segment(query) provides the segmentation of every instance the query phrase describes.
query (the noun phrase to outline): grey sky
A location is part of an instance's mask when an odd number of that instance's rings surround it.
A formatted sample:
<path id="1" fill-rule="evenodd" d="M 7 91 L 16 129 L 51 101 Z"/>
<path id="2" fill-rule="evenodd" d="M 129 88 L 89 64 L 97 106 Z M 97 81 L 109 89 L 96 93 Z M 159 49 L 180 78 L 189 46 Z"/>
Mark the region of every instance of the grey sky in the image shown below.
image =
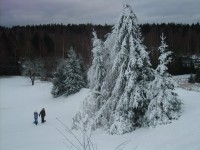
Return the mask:
<path id="1" fill-rule="evenodd" d="M 6 26 L 21 25 L 43 24 L 52 23 L 61 23 L 65 24 L 72 23 L 77 24 L 81 23 L 108 24 L 114 24 L 116 21 L 122 9 L 123 3 L 128 3 L 132 6 L 134 11 L 138 17 L 139 23 L 159 23 L 163 22 L 188 23 L 195 23 L 200 22 L 200 0 L 0 0 L 0 25 Z"/>

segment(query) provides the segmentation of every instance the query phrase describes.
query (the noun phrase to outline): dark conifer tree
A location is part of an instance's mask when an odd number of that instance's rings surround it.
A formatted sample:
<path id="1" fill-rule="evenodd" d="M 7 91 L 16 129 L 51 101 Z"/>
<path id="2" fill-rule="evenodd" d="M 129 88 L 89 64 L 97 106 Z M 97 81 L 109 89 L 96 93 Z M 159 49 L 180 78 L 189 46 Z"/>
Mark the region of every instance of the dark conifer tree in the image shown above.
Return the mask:
<path id="1" fill-rule="evenodd" d="M 57 67 L 57 70 L 56 71 L 53 75 L 52 84 L 53 82 L 53 87 L 51 93 L 54 97 L 56 97 L 61 96 L 64 92 L 65 91 L 64 86 L 65 85 L 64 81 L 66 77 L 65 70 L 65 61 L 63 60 L 62 59 L 60 63 Z"/>
<path id="2" fill-rule="evenodd" d="M 77 92 L 82 88 L 86 86 L 86 83 L 83 70 L 81 67 L 80 61 L 75 52 L 73 48 L 70 48 L 68 55 L 68 58 L 64 61 L 61 62 L 58 67 L 56 72 L 54 73 L 53 84 L 53 88 L 51 92 L 54 97 L 57 97 L 63 95 L 67 96 L 71 94 L 73 94 Z"/>

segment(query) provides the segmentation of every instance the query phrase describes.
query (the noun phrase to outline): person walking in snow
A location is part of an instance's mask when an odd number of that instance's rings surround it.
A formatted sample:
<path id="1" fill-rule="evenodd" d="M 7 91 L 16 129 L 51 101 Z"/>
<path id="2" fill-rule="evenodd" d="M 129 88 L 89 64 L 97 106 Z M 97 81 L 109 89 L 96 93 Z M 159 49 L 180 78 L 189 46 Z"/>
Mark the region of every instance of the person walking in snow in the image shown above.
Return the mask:
<path id="1" fill-rule="evenodd" d="M 38 112 L 36 110 L 34 113 L 34 124 L 36 124 L 37 126 L 38 122 Z"/>
<path id="2" fill-rule="evenodd" d="M 43 108 L 40 112 L 39 116 L 41 116 L 41 123 L 43 123 L 47 121 L 45 120 L 44 119 L 44 118 L 46 115 L 45 109 Z"/>

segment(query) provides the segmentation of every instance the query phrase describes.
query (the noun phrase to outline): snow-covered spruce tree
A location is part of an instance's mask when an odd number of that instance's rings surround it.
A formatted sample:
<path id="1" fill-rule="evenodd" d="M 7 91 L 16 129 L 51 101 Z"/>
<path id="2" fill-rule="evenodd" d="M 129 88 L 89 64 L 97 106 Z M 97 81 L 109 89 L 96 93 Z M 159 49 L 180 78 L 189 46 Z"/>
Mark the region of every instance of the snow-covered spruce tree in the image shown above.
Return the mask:
<path id="1" fill-rule="evenodd" d="M 96 32 L 94 30 L 93 33 L 93 37 L 92 41 L 93 43 L 93 47 L 92 51 L 93 59 L 91 67 L 89 69 L 88 74 L 89 88 L 92 89 L 94 88 L 97 91 L 101 91 L 101 87 L 104 80 L 106 74 L 105 63 L 105 57 L 106 53 L 103 41 L 97 38 Z"/>
<path id="2" fill-rule="evenodd" d="M 195 77 L 195 82 L 200 83 L 200 65 L 197 69 Z"/>
<path id="3" fill-rule="evenodd" d="M 85 64 L 84 63 L 83 57 L 80 55 L 79 56 L 80 66 L 83 78 L 83 79 L 85 83 L 85 87 L 87 87 L 88 82 L 87 79 L 87 72 L 86 69 L 87 71 L 86 67 L 87 68 Z"/>
<path id="4" fill-rule="evenodd" d="M 167 46 L 165 42 L 165 38 L 162 33 L 161 40 L 161 44 L 159 48 L 158 49 L 160 53 L 159 60 L 159 64 L 157 67 L 155 71 L 155 78 L 150 85 L 151 93 L 151 100 L 148 106 L 148 109 L 146 113 L 146 119 L 148 126 L 155 126 L 159 124 L 164 124 L 169 123 L 172 119 L 176 119 L 180 116 L 181 103 L 177 95 L 174 91 L 175 86 L 174 84 L 175 82 L 172 77 L 167 71 L 168 70 L 167 65 L 171 60 L 171 52 L 166 50 L 168 46 Z"/>
<path id="5" fill-rule="evenodd" d="M 149 66 L 150 66 L 149 58 L 148 54 L 145 50 L 145 47 L 142 43 L 140 31 L 137 21 L 137 17 L 133 12 L 131 6 L 127 5 L 124 5 L 123 12 L 109 37 L 106 41 L 106 47 L 110 52 L 110 58 L 111 67 L 106 70 L 110 70 L 107 74 L 104 82 L 101 88 L 100 96 L 96 97 L 102 102 L 102 104 L 99 110 L 93 113 L 93 116 L 89 115 L 89 119 L 88 124 L 92 125 L 93 129 L 101 127 L 106 128 L 112 134 L 122 134 L 133 131 L 137 127 L 143 126 L 143 120 L 148 106 L 147 89 L 148 82 L 153 78 L 152 71 Z M 83 114 L 86 113 L 87 115 L 87 111 L 88 102 L 87 105 L 83 105 Z M 113 41 L 108 41 L 111 39 Z"/>
<path id="6" fill-rule="evenodd" d="M 66 75 L 67 75 L 65 70 L 66 60 L 61 59 L 59 64 L 58 65 L 56 70 L 54 74 L 53 75 L 52 84 L 53 82 L 53 87 L 51 93 L 54 97 L 58 97 L 64 94 L 65 90 L 64 88 L 65 84 Z"/>
<path id="7" fill-rule="evenodd" d="M 86 86 L 86 82 L 84 76 L 83 69 L 81 68 L 81 64 L 79 59 L 76 53 L 75 54 L 75 50 L 71 47 L 68 53 L 68 57 L 66 61 L 65 67 L 65 71 L 66 77 L 64 81 L 65 85 L 64 86 L 65 92 L 64 90 L 64 95 L 67 96 L 71 94 L 73 94 L 77 92 L 82 88 Z"/>
<path id="8" fill-rule="evenodd" d="M 89 87 L 91 90 L 90 94 L 87 97 L 84 101 L 83 108 L 83 112 L 81 113 L 79 112 L 74 118 L 74 123 L 75 127 L 78 121 L 79 123 L 80 119 L 85 120 L 84 118 L 87 116 L 91 118 L 100 108 L 102 106 L 101 95 L 101 88 L 105 78 L 106 74 L 106 63 L 108 60 L 108 55 L 109 55 L 105 48 L 103 41 L 97 38 L 97 35 L 95 31 L 93 31 L 93 37 L 92 41 L 93 45 L 92 51 L 93 59 L 91 67 L 89 68 L 88 75 Z"/>
<path id="9" fill-rule="evenodd" d="M 62 61 L 58 67 L 56 72 L 54 74 L 53 83 L 53 87 L 51 92 L 54 97 L 57 97 L 63 95 L 67 96 L 71 94 L 73 94 L 77 92 L 82 88 L 86 86 L 86 82 L 84 76 L 83 70 L 81 67 L 80 61 L 75 52 L 73 48 L 70 48 L 69 52 L 68 53 L 68 58 L 64 61 Z"/>
<path id="10" fill-rule="evenodd" d="M 114 60 L 109 81 L 114 81 L 114 87 L 109 98 L 110 103 L 108 108 L 111 110 L 113 115 L 109 115 L 110 132 L 116 134 L 122 134 L 133 131 L 137 127 L 143 126 L 143 120 L 148 104 L 147 89 L 148 83 L 153 77 L 152 71 L 150 67 L 150 63 L 148 54 L 145 50 L 145 47 L 142 43 L 140 31 L 136 15 L 133 12 L 131 6 L 125 4 L 124 10 L 118 22 L 115 26 L 114 33 L 118 35 L 115 42 L 111 55 L 114 59 Z"/>

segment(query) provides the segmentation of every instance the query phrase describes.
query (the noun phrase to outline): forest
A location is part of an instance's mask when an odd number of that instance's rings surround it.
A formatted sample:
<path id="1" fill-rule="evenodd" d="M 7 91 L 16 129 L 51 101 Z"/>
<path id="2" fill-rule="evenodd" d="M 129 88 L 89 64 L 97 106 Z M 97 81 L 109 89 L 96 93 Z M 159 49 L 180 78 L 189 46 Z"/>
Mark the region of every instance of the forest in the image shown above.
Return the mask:
<path id="1" fill-rule="evenodd" d="M 59 59 L 62 58 L 66 58 L 70 47 L 73 47 L 78 55 L 81 57 L 84 63 L 84 67 L 87 69 L 90 67 L 92 59 L 91 48 L 92 50 L 92 32 L 95 30 L 99 39 L 105 40 L 108 35 L 112 30 L 112 26 L 107 24 L 103 25 L 83 24 L 76 25 L 74 24 L 62 25 L 64 24 L 49 24 L 45 25 L 40 25 L 14 26 L 10 28 L 0 26 L 0 75 L 20 75 L 20 62 L 24 59 L 31 59 L 40 58 L 45 62 L 45 66 L 48 71 L 47 77 L 51 77 L 52 73 L 55 69 Z M 154 68 L 157 66 L 158 60 L 159 55 L 157 50 L 160 44 L 160 37 L 163 32 L 166 37 L 166 43 L 169 45 L 168 50 L 173 51 L 173 60 L 169 67 L 169 72 L 175 75 L 180 74 L 191 73 L 195 73 L 195 69 L 192 63 L 188 66 L 184 66 L 185 57 L 189 59 L 192 55 L 200 56 L 200 24 L 177 24 L 171 23 L 167 24 L 163 23 L 164 24 L 141 24 L 140 26 L 143 39 L 144 43 L 151 58 L 151 62 Z"/>

